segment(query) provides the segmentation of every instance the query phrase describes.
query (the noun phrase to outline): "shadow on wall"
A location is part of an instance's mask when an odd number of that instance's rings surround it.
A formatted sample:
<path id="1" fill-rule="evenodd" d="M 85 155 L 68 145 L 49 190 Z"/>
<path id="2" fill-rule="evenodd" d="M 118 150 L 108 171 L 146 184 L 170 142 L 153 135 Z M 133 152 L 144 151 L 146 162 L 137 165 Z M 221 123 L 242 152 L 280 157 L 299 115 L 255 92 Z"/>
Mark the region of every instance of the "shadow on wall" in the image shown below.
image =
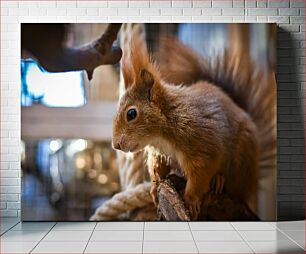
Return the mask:
<path id="1" fill-rule="evenodd" d="M 305 150 L 304 146 L 305 142 L 304 128 L 303 95 L 303 86 L 305 74 L 301 74 L 301 70 L 299 70 L 300 59 L 296 49 L 300 41 L 294 40 L 291 33 L 281 28 L 278 28 L 277 35 L 277 68 L 276 72 L 277 88 L 277 105 L 278 153 L 278 169 L 277 184 L 278 188 L 277 192 L 278 204 L 278 220 L 296 220 L 305 219 L 305 173 L 304 169 L 305 163 L 305 157 L 304 159 Z"/>

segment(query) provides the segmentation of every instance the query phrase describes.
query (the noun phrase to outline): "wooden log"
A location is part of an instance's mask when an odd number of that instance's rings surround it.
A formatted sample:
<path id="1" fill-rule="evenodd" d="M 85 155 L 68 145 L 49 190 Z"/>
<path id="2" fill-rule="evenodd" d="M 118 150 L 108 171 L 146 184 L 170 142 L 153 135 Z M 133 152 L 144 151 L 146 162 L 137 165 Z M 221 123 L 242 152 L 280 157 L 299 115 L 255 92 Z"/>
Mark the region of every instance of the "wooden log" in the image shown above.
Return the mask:
<path id="1" fill-rule="evenodd" d="M 230 197 L 226 193 L 216 194 L 210 192 L 204 195 L 201 208 L 201 212 L 197 220 L 199 221 L 259 221 L 258 217 L 243 203 Z M 157 189 L 159 204 L 158 210 L 162 220 L 173 221 L 190 221 L 189 211 L 185 206 L 182 198 L 186 182 L 185 179 L 173 174 L 168 176 L 166 180 L 161 180 Z"/>
<path id="2" fill-rule="evenodd" d="M 183 200 L 181 198 L 175 188 L 174 188 L 169 180 L 165 180 L 161 182 L 160 183 L 158 188 L 159 212 L 161 216 L 161 217 L 168 221 L 189 221 L 190 219 L 189 213 L 187 209 L 185 208 Z"/>

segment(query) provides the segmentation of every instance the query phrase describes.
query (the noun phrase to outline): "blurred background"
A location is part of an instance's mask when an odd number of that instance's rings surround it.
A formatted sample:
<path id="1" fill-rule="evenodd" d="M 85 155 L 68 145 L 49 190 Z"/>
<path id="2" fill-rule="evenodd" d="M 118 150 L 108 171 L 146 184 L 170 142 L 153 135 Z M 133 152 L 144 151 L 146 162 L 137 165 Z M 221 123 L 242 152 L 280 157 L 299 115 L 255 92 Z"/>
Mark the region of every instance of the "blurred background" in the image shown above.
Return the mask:
<path id="1" fill-rule="evenodd" d="M 21 70 L 21 125 L 22 145 L 21 152 L 22 184 L 22 219 L 26 221 L 66 220 L 87 221 L 96 208 L 120 191 L 120 182 L 115 152 L 111 146 L 111 140 L 112 120 L 117 107 L 119 84 L 119 64 L 102 66 L 95 69 L 92 80 L 89 81 L 85 72 L 81 71 L 58 73 L 49 73 L 42 68 L 28 52 L 22 49 Z M 248 54 L 251 60 L 262 66 L 265 70 L 273 70 L 275 62 L 275 32 L 269 24 L 146 24 L 145 29 L 149 50 L 153 53 L 158 50 L 159 36 L 176 35 L 182 41 L 207 58 L 211 58 L 221 53 L 226 47 L 240 54 Z M 108 24 L 69 24 L 65 41 L 66 47 L 76 47 L 91 42 L 102 34 Z M 262 209 L 273 217 L 275 213 L 275 200 L 262 199 Z M 275 192 L 275 171 L 269 178 L 270 191 Z"/>
<path id="2" fill-rule="evenodd" d="M 93 79 L 89 82 L 86 73 L 82 71 L 55 73 L 46 72 L 26 51 L 22 51 L 21 68 L 22 145 L 22 219 L 27 220 L 88 220 L 96 208 L 115 193 L 120 191 L 118 171 L 116 163 L 115 153 L 111 146 L 111 132 L 112 118 L 115 113 L 118 93 L 118 66 L 104 65 L 95 69 Z M 90 42 L 100 36 L 106 28 L 108 24 L 70 24 L 65 43 L 67 47 L 76 47 Z"/>

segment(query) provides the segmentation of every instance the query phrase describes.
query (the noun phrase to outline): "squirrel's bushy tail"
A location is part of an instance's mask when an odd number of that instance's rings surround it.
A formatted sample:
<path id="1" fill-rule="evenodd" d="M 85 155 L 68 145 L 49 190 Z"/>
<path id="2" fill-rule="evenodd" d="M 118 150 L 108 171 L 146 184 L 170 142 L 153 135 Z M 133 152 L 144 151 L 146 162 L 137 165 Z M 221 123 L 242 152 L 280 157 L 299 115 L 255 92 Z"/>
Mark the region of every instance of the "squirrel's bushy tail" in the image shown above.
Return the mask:
<path id="1" fill-rule="evenodd" d="M 229 53 L 229 51 L 225 51 L 223 55 L 218 57 L 211 61 L 204 59 L 187 46 L 178 41 L 176 38 L 162 38 L 160 44 L 159 51 L 156 55 L 156 59 L 159 70 L 163 80 L 168 83 L 190 85 L 200 80 L 205 80 L 221 88 L 231 97 L 233 101 L 250 115 L 256 125 L 258 130 L 259 154 L 259 215 L 262 214 L 261 218 L 268 219 L 275 219 L 275 207 L 269 212 L 265 211 L 266 206 L 271 206 L 271 202 L 275 202 L 275 184 L 270 184 L 275 182 L 276 173 L 276 86 L 274 70 L 264 70 L 250 61 L 248 55 L 234 55 Z"/>

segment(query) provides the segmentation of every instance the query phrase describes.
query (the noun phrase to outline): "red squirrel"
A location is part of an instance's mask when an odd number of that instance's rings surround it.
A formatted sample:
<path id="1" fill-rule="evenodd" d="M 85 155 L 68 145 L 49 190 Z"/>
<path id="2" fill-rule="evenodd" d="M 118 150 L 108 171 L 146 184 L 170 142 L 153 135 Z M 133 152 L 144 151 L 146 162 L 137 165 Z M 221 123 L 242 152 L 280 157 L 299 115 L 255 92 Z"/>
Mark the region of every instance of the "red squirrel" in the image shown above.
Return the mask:
<path id="1" fill-rule="evenodd" d="M 183 173 L 187 181 L 183 199 L 194 221 L 200 212 L 203 195 L 209 191 L 210 184 L 216 175 L 222 175 L 224 179 L 224 191 L 234 198 L 242 201 L 247 204 L 256 199 L 258 180 L 259 144 L 257 127 L 248 113 L 243 109 L 222 89 L 214 84 L 210 78 L 205 78 L 206 71 L 201 69 L 201 62 L 196 54 L 176 40 L 168 41 L 169 55 L 175 58 L 175 54 L 185 54 L 185 61 L 194 61 L 182 66 L 176 66 L 180 72 L 170 68 L 167 74 L 167 65 L 163 65 L 164 70 L 160 72 L 158 63 L 151 61 L 145 44 L 135 39 L 131 48 L 131 52 L 124 52 L 122 62 L 122 70 L 126 88 L 125 94 L 121 97 L 113 125 L 113 147 L 124 152 L 136 152 L 145 148 L 149 150 L 147 163 L 152 183 L 152 196 L 155 203 L 157 202 L 156 189 L 159 179 L 163 178 L 168 174 L 171 167 L 158 167 L 165 156 L 169 158 Z M 167 82 L 166 80 L 175 80 L 176 76 L 182 81 L 182 85 Z M 193 69 L 189 69 L 191 65 Z"/>

